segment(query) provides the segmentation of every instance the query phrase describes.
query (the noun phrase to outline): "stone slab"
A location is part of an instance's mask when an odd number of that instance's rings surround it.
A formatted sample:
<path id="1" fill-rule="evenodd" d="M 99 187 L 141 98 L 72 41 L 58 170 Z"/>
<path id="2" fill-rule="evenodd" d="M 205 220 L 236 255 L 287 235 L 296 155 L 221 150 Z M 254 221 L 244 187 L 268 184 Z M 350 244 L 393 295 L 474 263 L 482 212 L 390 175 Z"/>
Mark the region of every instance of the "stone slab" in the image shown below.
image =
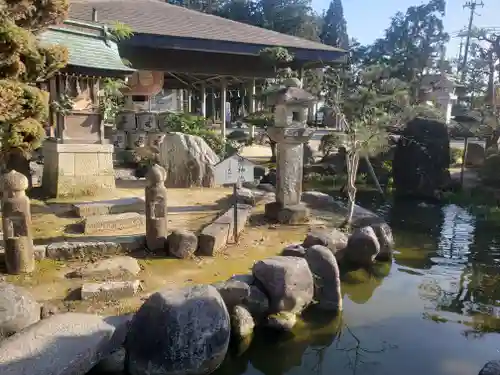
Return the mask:
<path id="1" fill-rule="evenodd" d="M 83 202 L 72 205 L 72 212 L 77 216 L 83 218 L 91 216 L 103 215 L 118 214 L 129 212 L 134 212 L 143 214 L 145 211 L 145 202 L 143 198 L 137 197 L 131 197 L 133 198 L 128 198 L 109 200 L 89 202 Z"/>
<path id="2" fill-rule="evenodd" d="M 100 283 L 84 283 L 81 289 L 81 300 L 106 301 L 115 300 L 134 296 L 139 291 L 140 285 L 140 280 L 135 280 L 133 281 L 112 281 Z"/>
<path id="3" fill-rule="evenodd" d="M 0 374 L 5 375 L 84 375 L 101 359 L 119 348 L 123 343 L 124 334 L 121 326 L 115 325 L 113 321 L 96 315 L 76 313 L 63 313 L 54 315 L 35 324 L 7 339 L 0 344 Z"/>
<path id="4" fill-rule="evenodd" d="M 234 241 L 233 233 L 234 223 L 234 205 L 202 230 L 198 238 L 198 255 L 214 256 L 224 248 L 229 241 Z M 237 204 L 237 219 L 238 217 L 237 230 L 239 234 L 244 228 L 252 212 L 252 206 L 243 204 Z"/>
<path id="5" fill-rule="evenodd" d="M 90 216 L 84 219 L 83 223 L 84 229 L 84 233 L 87 235 L 97 234 L 105 232 L 114 232 L 122 230 L 135 229 L 133 228 L 141 229 L 145 224 L 146 219 L 144 215 L 134 212 L 128 212 L 119 214 L 105 215 Z"/>
<path id="6" fill-rule="evenodd" d="M 115 241 L 95 241 L 90 240 L 84 241 L 76 241 L 56 242 L 51 244 L 46 247 L 46 256 L 51 259 L 60 260 L 79 259 L 96 256 L 104 256 L 135 251 L 144 248 L 145 244 L 145 235 L 137 235 L 135 236 L 129 236 L 117 237 Z"/>

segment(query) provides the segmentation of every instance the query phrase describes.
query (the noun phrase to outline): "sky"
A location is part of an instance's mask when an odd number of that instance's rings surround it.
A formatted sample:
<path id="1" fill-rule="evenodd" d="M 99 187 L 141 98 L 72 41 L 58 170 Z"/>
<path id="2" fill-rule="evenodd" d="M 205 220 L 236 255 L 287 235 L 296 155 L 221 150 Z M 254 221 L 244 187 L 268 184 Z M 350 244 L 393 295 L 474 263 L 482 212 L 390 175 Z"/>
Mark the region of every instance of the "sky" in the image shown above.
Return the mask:
<path id="1" fill-rule="evenodd" d="M 357 39 L 363 44 L 370 44 L 376 39 L 383 36 L 384 30 L 389 26 L 391 17 L 398 11 L 405 11 L 409 6 L 418 5 L 428 1 L 414 0 L 343 0 L 344 13 L 346 18 L 349 36 Z M 447 4 L 446 15 L 444 21 L 445 29 L 449 34 L 459 31 L 467 26 L 470 13 L 470 9 L 462 7 L 467 0 L 447 0 Z M 484 8 L 478 8 L 474 20 L 474 25 L 478 27 L 496 27 L 500 28 L 500 0 L 483 0 L 484 4 Z M 458 55 L 460 40 L 459 38 L 451 38 L 447 50 L 448 57 L 455 57 Z M 313 0 L 313 8 L 319 12 L 328 7 L 330 0 Z"/>

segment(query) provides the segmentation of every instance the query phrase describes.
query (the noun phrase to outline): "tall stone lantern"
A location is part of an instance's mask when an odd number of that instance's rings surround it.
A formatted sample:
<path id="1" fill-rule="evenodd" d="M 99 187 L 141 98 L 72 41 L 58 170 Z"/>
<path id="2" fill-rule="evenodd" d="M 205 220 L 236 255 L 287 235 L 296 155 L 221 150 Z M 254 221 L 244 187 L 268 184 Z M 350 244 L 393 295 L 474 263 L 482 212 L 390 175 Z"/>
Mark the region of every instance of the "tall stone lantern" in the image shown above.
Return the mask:
<path id="1" fill-rule="evenodd" d="M 269 137 L 277 143 L 277 168 L 276 201 L 266 205 L 265 213 L 268 218 L 284 224 L 293 224 L 307 221 L 309 214 L 308 208 L 301 201 L 303 174 L 303 145 L 308 142 L 314 133 L 314 129 L 309 129 L 306 124 L 308 109 L 315 100 L 313 95 L 302 89 L 300 79 L 290 79 L 284 82 L 284 86 L 265 94 L 267 105 L 274 106 L 274 126 L 267 130 Z"/>

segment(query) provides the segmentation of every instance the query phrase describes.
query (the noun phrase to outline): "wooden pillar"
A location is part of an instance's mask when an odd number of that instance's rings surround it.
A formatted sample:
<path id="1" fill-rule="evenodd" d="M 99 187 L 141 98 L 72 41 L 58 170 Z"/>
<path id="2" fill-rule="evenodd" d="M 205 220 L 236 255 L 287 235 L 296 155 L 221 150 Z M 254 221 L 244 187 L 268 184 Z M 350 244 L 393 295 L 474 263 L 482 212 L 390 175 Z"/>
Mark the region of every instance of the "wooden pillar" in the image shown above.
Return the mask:
<path id="1" fill-rule="evenodd" d="M 187 112 L 190 113 L 192 112 L 192 93 L 191 89 L 187 89 Z"/>
<path id="2" fill-rule="evenodd" d="M 201 86 L 201 90 L 200 97 L 201 95 L 200 101 L 201 99 L 201 112 L 203 117 L 206 118 L 207 116 L 206 97 L 207 99 L 206 90 L 206 84 L 204 83 L 203 82 Z"/>
<path id="3" fill-rule="evenodd" d="M 220 110 L 221 116 L 221 131 L 222 137 L 225 141 L 226 137 L 226 112 L 227 90 L 227 83 L 223 78 L 221 81 L 221 93 L 220 97 L 221 105 L 221 112 Z"/>
<path id="4" fill-rule="evenodd" d="M 255 79 L 253 79 L 250 84 L 249 94 L 250 98 L 249 99 L 249 112 L 252 113 L 256 112 L 256 101 L 255 97 L 256 93 Z"/>
<path id="5" fill-rule="evenodd" d="M 216 107 L 215 94 L 215 90 L 216 89 L 212 88 L 211 97 L 211 115 L 213 123 L 215 123 L 217 117 L 216 114 Z"/>

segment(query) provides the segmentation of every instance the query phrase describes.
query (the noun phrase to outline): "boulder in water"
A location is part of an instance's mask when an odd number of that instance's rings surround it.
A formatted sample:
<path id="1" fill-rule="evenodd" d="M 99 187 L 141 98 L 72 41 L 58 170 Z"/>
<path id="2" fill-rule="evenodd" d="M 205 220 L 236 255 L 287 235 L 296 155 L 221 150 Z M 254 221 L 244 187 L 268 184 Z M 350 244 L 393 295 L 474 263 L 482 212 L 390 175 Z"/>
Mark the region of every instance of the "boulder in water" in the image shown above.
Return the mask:
<path id="1" fill-rule="evenodd" d="M 197 136 L 180 133 L 168 133 L 160 148 L 159 163 L 167 170 L 167 175 L 166 186 L 174 188 L 207 187 L 212 187 L 215 185 L 214 178 L 214 165 L 220 161 L 218 156 L 215 153 L 201 137 Z"/>
<path id="2" fill-rule="evenodd" d="M 231 331 L 229 314 L 222 298 L 218 291 L 211 285 L 196 285 L 177 289 L 164 289 L 151 295 L 133 317 L 127 337 L 125 345 L 127 353 L 126 358 L 126 368 L 130 375 L 160 374 L 165 375 L 178 375 L 182 374 L 199 375 L 209 374 L 219 367 L 227 353 Z"/>
<path id="3" fill-rule="evenodd" d="M 305 259 L 297 257 L 279 256 L 275 256 L 256 262 L 252 269 L 254 277 L 259 281 L 269 297 L 271 312 L 289 311 L 295 313 L 299 312 L 312 301 L 314 293 L 314 287 L 313 276 Z"/>

